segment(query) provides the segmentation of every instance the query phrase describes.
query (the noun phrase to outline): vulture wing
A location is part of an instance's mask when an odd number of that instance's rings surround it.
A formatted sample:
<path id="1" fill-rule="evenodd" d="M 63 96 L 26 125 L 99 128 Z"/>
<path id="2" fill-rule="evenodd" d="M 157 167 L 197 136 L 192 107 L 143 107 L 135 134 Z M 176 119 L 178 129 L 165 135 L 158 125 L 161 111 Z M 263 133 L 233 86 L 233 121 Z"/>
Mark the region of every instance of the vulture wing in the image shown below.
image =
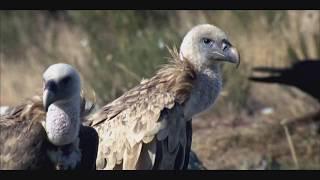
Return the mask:
<path id="1" fill-rule="evenodd" d="M 10 109 L 7 113 L 0 116 L 0 130 L 1 134 L 0 139 L 0 169 L 39 169 L 54 168 L 47 156 L 44 150 L 48 145 L 46 138 L 46 133 L 43 127 L 40 122 L 45 119 L 45 114 L 43 110 L 41 100 L 37 99 L 32 99 L 31 101 L 19 106 Z"/>
<path id="2" fill-rule="evenodd" d="M 97 162 L 97 169 L 182 169 L 187 161 L 191 143 L 190 128 L 187 124 L 191 120 L 184 117 L 183 104 L 188 98 L 195 78 L 195 73 L 192 66 L 187 60 L 181 61 L 176 50 L 171 52 L 173 56 L 171 63 L 159 70 L 155 76 L 148 80 L 144 80 L 137 86 L 130 90 L 114 101 L 105 106 L 89 118 L 92 126 L 98 131 L 100 138 Z"/>

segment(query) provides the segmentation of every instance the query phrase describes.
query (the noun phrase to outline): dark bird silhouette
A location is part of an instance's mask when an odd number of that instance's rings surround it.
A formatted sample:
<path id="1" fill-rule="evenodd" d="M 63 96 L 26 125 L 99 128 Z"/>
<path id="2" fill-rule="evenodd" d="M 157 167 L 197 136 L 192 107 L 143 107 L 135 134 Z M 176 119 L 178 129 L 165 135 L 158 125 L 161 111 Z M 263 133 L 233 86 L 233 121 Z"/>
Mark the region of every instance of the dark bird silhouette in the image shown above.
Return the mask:
<path id="1" fill-rule="evenodd" d="M 256 82 L 269 83 L 277 83 L 285 85 L 293 86 L 312 96 L 320 102 L 320 59 L 306 59 L 295 63 L 292 67 L 284 68 L 257 67 L 253 69 L 253 71 L 267 73 L 272 75 L 265 77 L 252 76 L 248 79 Z"/>
<path id="2" fill-rule="evenodd" d="M 261 77 L 253 76 L 249 77 L 249 80 L 262 83 L 275 83 L 292 86 L 297 88 L 310 95 L 316 99 L 320 102 L 320 59 L 306 59 L 295 63 L 292 67 L 284 68 L 257 67 L 252 70 L 258 72 L 262 72 L 272 74 L 266 77 Z M 320 109 L 318 111 L 306 114 L 301 117 L 296 118 L 285 121 L 287 122 L 285 123 L 291 126 L 312 123 L 318 123 L 320 116 Z M 318 128 L 317 132 L 320 133 L 320 127 L 318 124 Z"/>

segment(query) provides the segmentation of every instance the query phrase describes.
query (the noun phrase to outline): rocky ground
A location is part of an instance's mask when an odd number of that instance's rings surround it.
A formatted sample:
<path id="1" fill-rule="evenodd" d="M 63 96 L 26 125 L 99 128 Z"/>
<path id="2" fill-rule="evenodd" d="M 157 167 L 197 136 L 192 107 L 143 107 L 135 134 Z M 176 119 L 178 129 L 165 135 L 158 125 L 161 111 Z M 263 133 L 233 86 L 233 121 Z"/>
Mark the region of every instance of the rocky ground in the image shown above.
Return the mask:
<path id="1" fill-rule="evenodd" d="M 218 117 L 214 118 L 210 116 L 199 118 L 194 121 L 194 129 L 192 149 L 195 153 L 192 157 L 189 169 L 235 169 L 239 170 L 252 169 L 260 170 L 271 169 L 320 169 L 320 145 L 319 130 L 317 125 L 307 120 L 301 120 L 297 119 L 285 126 L 278 121 L 271 119 L 266 116 L 254 117 L 243 114 L 237 117 L 231 117 L 227 118 L 227 115 L 222 119 Z M 197 163 L 196 155 L 200 159 Z M 294 121 L 301 121 L 301 123 L 297 123 Z M 318 116 L 316 120 L 320 120 Z M 287 134 L 285 128 L 287 128 Z"/>

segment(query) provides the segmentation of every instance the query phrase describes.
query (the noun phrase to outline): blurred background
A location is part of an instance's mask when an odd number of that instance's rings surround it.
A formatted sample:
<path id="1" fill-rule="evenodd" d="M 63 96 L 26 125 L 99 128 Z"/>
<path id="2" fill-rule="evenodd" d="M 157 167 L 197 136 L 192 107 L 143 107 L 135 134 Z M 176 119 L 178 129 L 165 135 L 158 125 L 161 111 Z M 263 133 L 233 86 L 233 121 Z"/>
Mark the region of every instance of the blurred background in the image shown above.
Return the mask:
<path id="1" fill-rule="evenodd" d="M 166 46 L 179 46 L 184 35 L 193 26 L 203 23 L 213 24 L 221 28 L 229 35 L 229 39 L 241 54 L 241 66 L 237 69 L 228 63 L 223 66 L 224 88 L 213 109 L 195 118 L 193 122 L 194 131 L 192 148 L 207 169 L 320 169 L 320 138 L 318 121 L 320 117 L 313 117 L 313 113 L 318 112 L 320 108 L 319 100 L 297 88 L 274 83 L 270 84 L 258 83 L 248 80 L 254 67 L 263 66 L 275 68 L 291 67 L 295 63 L 309 59 L 320 59 L 320 11 L 180 11 L 140 11 L 0 11 L 0 106 L 15 106 L 37 93 L 41 92 L 42 80 L 42 72 L 51 64 L 61 62 L 69 63 L 77 68 L 81 74 L 85 93 L 91 98 L 95 92 L 98 106 L 104 105 L 139 83 L 141 79 L 151 77 L 162 64 L 166 63 L 169 56 Z M 320 73 L 313 75 L 320 77 Z M 284 126 L 283 121 L 288 122 Z"/>

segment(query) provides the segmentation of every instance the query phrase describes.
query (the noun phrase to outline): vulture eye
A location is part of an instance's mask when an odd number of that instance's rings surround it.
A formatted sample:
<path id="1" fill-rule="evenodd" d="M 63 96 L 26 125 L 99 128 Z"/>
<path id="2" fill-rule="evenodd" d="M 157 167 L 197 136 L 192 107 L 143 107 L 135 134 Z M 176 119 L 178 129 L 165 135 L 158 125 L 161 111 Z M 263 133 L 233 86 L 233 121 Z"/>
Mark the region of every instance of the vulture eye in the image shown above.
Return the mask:
<path id="1" fill-rule="evenodd" d="M 232 46 L 230 42 L 224 39 L 222 41 L 222 47 L 223 51 L 227 50 L 228 48 Z"/>
<path id="2" fill-rule="evenodd" d="M 213 46 L 211 45 L 215 42 L 214 41 L 208 38 L 203 38 L 202 41 L 205 45 L 209 46 Z"/>
<path id="3" fill-rule="evenodd" d="M 62 84 L 66 84 L 69 83 L 70 79 L 71 81 L 71 77 L 67 76 L 68 77 L 63 78 L 61 81 Z"/>

